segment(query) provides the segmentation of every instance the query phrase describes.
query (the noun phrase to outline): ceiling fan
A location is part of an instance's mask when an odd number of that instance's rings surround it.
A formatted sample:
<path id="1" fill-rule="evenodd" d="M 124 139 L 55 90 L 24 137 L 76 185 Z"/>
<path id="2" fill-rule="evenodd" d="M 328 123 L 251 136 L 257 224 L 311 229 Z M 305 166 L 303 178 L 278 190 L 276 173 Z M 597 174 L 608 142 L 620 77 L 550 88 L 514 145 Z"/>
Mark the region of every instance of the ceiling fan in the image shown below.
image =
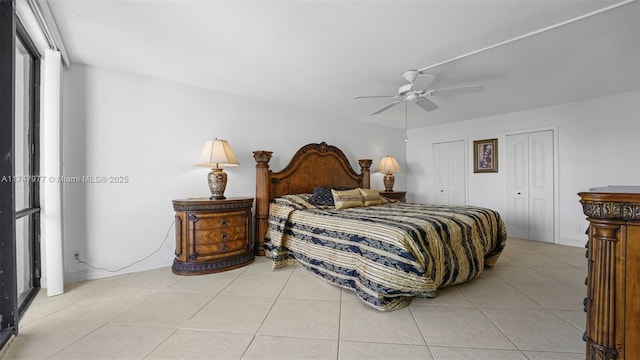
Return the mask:
<path id="1" fill-rule="evenodd" d="M 399 87 L 397 95 L 383 95 L 361 96 L 354 96 L 353 99 L 370 98 L 392 98 L 399 99 L 371 113 L 371 115 L 375 115 L 387 110 L 392 107 L 403 102 L 412 101 L 426 111 L 432 111 L 437 109 L 439 106 L 428 98 L 435 96 L 453 94 L 479 92 L 484 89 L 484 85 L 480 84 L 433 89 L 427 87 L 437 78 L 433 75 L 425 74 L 418 70 L 408 70 L 401 75 L 409 83 Z M 420 84 L 426 88 L 420 90 L 414 89 L 415 81 L 419 77 L 426 78 Z"/>

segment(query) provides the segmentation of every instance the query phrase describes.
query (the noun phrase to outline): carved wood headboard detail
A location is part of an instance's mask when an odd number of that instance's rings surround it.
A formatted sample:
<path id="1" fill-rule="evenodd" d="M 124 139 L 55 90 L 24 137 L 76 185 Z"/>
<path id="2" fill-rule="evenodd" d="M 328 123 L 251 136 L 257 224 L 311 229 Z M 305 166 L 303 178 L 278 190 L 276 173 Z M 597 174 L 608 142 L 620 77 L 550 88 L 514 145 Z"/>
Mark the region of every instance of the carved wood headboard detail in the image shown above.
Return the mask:
<path id="1" fill-rule="evenodd" d="M 253 151 L 256 164 L 256 255 L 264 255 L 264 240 L 268 227 L 268 214 L 270 201 L 277 197 L 289 194 L 312 193 L 315 186 L 322 186 L 331 188 L 340 187 L 351 187 L 370 188 L 370 167 L 372 163 L 372 159 L 362 159 L 358 161 L 361 168 L 361 173 L 356 172 L 351 166 L 343 152 L 337 147 L 322 142 L 308 144 L 302 147 L 297 151 L 283 170 L 276 172 L 269 170 L 269 162 L 272 155 L 271 151 Z"/>

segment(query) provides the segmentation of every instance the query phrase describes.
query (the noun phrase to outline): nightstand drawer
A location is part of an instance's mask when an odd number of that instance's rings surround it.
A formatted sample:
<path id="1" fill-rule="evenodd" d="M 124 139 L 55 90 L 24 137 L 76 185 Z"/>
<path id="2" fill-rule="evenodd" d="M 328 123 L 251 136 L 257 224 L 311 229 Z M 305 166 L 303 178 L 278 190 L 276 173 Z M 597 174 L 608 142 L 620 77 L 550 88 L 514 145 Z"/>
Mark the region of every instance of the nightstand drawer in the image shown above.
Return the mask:
<path id="1" fill-rule="evenodd" d="M 237 211 L 221 214 L 217 214 L 213 215 L 209 214 L 193 214 L 189 216 L 189 221 L 192 223 L 196 230 L 213 229 L 220 229 L 238 227 L 244 227 L 250 214 L 245 211 Z"/>
<path id="2" fill-rule="evenodd" d="M 198 230 L 196 228 L 194 238 L 198 238 L 198 244 L 209 244 L 230 241 L 234 241 L 246 238 L 246 229 L 243 225 L 230 228 L 215 229 L 209 230 L 210 229 Z"/>
<path id="3" fill-rule="evenodd" d="M 239 252 L 246 252 L 248 245 L 244 239 L 242 239 L 235 241 L 230 241 L 217 243 L 205 244 L 197 244 L 195 248 L 195 252 L 197 255 L 199 260 L 201 261 L 222 256 L 229 256 Z"/>

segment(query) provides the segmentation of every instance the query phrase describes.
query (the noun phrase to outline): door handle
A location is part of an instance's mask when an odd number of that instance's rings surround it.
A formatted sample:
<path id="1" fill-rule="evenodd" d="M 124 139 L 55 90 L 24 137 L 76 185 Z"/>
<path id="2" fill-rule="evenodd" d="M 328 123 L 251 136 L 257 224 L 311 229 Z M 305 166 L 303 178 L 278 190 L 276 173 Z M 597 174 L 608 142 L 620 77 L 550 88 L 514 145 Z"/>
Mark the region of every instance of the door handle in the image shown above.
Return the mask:
<path id="1" fill-rule="evenodd" d="M 521 195 L 520 191 L 519 193 L 518 191 L 517 195 Z"/>

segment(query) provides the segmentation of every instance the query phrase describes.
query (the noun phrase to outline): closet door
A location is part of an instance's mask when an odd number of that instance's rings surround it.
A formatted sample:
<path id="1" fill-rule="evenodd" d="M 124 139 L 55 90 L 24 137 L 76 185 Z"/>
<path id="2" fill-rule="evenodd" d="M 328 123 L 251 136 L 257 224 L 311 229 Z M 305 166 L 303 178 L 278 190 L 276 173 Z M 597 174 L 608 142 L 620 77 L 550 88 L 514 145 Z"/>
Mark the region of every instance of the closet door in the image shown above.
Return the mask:
<path id="1" fill-rule="evenodd" d="M 528 208 L 528 134 L 518 134 L 506 136 L 507 150 L 507 202 L 507 230 L 510 237 L 522 239 L 528 239 L 528 229 L 529 225 Z"/>
<path id="2" fill-rule="evenodd" d="M 553 135 L 552 131 L 543 131 L 529 134 L 529 167 L 530 171 L 529 182 L 529 239 L 534 240 L 554 243 L 554 206 L 553 145 Z"/>
<path id="3" fill-rule="evenodd" d="M 553 152 L 553 131 L 544 131 L 510 135 L 506 136 L 507 150 L 507 229 L 510 237 L 548 242 L 554 242 L 554 215 Z"/>
<path id="4" fill-rule="evenodd" d="M 465 168 L 465 141 L 456 141 L 434 144 L 434 177 L 436 184 L 434 198 L 436 204 L 447 205 L 462 205 L 466 204 Z"/>

